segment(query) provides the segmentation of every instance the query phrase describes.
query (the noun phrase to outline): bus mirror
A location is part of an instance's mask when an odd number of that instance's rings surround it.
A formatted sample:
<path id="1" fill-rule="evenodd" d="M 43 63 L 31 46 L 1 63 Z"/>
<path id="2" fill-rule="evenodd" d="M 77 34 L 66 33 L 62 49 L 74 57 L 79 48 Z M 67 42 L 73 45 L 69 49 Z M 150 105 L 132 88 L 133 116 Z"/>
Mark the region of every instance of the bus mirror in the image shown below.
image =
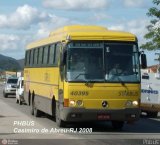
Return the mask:
<path id="1" fill-rule="evenodd" d="M 148 68 L 147 67 L 147 63 L 146 54 L 142 53 L 141 56 L 141 65 L 142 69 Z"/>

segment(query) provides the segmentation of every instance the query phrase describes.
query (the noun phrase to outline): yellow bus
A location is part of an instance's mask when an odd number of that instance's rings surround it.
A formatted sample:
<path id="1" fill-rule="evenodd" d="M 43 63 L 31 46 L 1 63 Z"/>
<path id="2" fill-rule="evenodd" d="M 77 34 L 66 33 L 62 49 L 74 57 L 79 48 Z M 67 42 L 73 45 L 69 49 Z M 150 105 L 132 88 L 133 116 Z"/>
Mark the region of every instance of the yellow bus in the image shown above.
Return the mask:
<path id="1" fill-rule="evenodd" d="M 113 127 L 118 129 L 122 128 L 124 123 L 128 121 L 135 121 L 139 119 L 140 113 L 139 105 L 140 101 L 140 88 L 141 90 L 140 81 L 140 53 L 141 55 L 141 64 L 144 69 L 146 66 L 146 55 L 139 52 L 136 36 L 130 33 L 117 31 L 111 31 L 104 27 L 94 26 L 73 25 L 71 26 L 66 26 L 50 33 L 49 37 L 32 43 L 27 46 L 25 57 L 24 82 L 25 88 L 24 96 L 26 104 L 30 105 L 32 115 L 40 116 L 42 111 L 43 112 L 56 117 L 56 122 L 59 127 L 63 127 L 68 122 L 93 121 L 112 121 Z"/>

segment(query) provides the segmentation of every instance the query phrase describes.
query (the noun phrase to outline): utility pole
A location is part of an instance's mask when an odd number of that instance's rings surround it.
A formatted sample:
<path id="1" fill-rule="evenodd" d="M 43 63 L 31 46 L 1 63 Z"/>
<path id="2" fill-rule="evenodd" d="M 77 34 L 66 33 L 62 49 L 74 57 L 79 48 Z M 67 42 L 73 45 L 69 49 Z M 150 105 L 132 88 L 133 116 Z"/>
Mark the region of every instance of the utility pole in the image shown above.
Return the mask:
<path id="1" fill-rule="evenodd" d="M 160 73 L 160 53 L 155 53 L 155 55 L 158 55 L 158 58 L 154 60 L 157 61 L 158 61 L 157 72 Z"/>

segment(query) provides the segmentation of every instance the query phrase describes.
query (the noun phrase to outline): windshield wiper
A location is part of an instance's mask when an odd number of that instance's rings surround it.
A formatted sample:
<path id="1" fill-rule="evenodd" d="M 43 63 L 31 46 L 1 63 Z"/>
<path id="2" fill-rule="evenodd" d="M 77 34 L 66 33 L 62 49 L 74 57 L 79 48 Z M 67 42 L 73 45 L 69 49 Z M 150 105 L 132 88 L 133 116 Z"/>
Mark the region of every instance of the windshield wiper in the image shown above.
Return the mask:
<path id="1" fill-rule="evenodd" d="M 123 81 L 122 80 L 119 76 L 120 75 L 114 75 L 109 79 L 112 80 L 116 80 L 117 77 L 118 81 L 119 82 L 124 86 L 125 86 L 125 82 Z"/>
<path id="2" fill-rule="evenodd" d="M 77 75 L 74 79 L 75 80 L 81 76 L 81 75 L 85 75 L 84 76 L 88 74 L 85 73 L 81 73 Z"/>

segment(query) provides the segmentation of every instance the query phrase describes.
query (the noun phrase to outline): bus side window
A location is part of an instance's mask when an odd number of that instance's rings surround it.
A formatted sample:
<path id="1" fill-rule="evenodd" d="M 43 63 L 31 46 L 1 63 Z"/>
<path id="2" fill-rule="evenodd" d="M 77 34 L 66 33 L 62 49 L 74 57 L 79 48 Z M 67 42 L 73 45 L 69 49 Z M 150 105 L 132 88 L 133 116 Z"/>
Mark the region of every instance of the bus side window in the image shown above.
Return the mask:
<path id="1" fill-rule="evenodd" d="M 41 65 L 42 63 L 42 62 L 43 56 L 42 58 L 43 54 L 43 47 L 41 47 L 40 46 L 39 51 L 38 64 Z"/>
<path id="2" fill-rule="evenodd" d="M 36 48 L 34 54 L 34 64 L 36 67 L 37 63 L 38 52 L 38 48 Z"/>
<path id="3" fill-rule="evenodd" d="M 149 76 L 147 75 L 142 75 L 142 79 L 149 79 Z"/>
<path id="4" fill-rule="evenodd" d="M 31 60 L 30 61 L 31 57 L 31 50 L 29 50 L 28 53 L 28 66 L 30 66 Z"/>
<path id="5" fill-rule="evenodd" d="M 49 65 L 53 65 L 54 64 L 54 60 L 55 50 L 55 44 L 53 44 L 50 46 L 49 59 Z"/>
<path id="6" fill-rule="evenodd" d="M 39 54 L 40 48 L 37 48 L 37 67 L 39 63 Z"/>
<path id="7" fill-rule="evenodd" d="M 56 44 L 56 48 L 54 61 L 54 65 L 57 66 L 58 66 L 58 61 L 60 57 L 60 55 L 61 43 L 57 43 L 59 44 Z"/>
<path id="8" fill-rule="evenodd" d="M 47 60 L 47 64 L 49 64 L 50 54 L 50 49 L 51 45 L 48 45 L 48 51 Z"/>
<path id="9" fill-rule="evenodd" d="M 30 62 L 30 66 L 33 66 L 34 62 L 34 55 L 35 49 L 32 49 L 31 52 Z"/>
<path id="10" fill-rule="evenodd" d="M 43 64 L 47 65 L 45 64 L 47 64 L 48 56 L 48 48 L 50 47 L 46 46 L 42 49 L 44 49 L 43 52 Z"/>
<path id="11" fill-rule="evenodd" d="M 27 65 L 27 57 L 28 51 L 26 51 L 25 54 L 25 63 L 24 63 L 26 67 Z"/>

